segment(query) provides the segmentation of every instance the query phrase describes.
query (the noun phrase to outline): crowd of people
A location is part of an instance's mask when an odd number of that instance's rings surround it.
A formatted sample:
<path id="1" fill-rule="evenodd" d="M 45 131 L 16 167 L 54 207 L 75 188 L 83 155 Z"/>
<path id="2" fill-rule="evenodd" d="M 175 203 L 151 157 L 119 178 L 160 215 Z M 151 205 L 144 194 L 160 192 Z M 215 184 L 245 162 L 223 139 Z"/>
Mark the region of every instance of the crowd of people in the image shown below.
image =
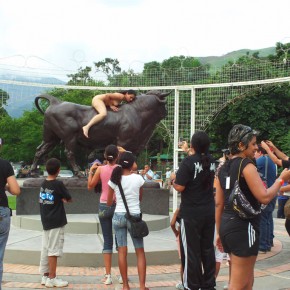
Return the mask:
<path id="1" fill-rule="evenodd" d="M 289 190 L 290 173 L 289 169 L 289 157 L 277 149 L 271 141 L 262 141 L 260 147 L 257 141 L 257 132 L 250 127 L 239 124 L 234 126 L 228 134 L 228 150 L 223 152 L 223 157 L 217 169 L 209 152 L 209 139 L 205 132 L 196 132 L 192 137 L 189 149 L 186 143 L 182 144 L 182 149 L 189 154 L 181 163 L 177 172 L 172 181 L 175 189 L 181 193 L 181 203 L 179 208 L 178 217 L 173 219 L 179 221 L 180 233 L 174 232 L 179 238 L 181 255 L 182 277 L 182 283 L 176 285 L 176 289 L 216 289 L 215 279 L 218 273 L 221 258 L 227 257 L 230 267 L 229 282 L 224 289 L 244 289 L 249 290 L 253 288 L 254 280 L 254 267 L 258 253 L 264 253 L 271 250 L 273 243 L 273 211 L 276 203 L 277 195 Z M 235 210 L 235 206 L 230 198 L 234 188 L 236 183 L 256 215 L 242 219 Z M 275 164 L 286 169 L 277 175 Z M 285 225 L 289 234 L 289 222 L 287 218 Z M 213 249 L 216 244 L 216 255 Z M 213 238 L 216 230 L 216 239 Z"/>
<path id="2" fill-rule="evenodd" d="M 228 148 L 224 151 L 217 168 L 214 157 L 209 153 L 210 139 L 206 132 L 198 131 L 193 134 L 189 148 L 187 142 L 182 142 L 181 147 L 188 155 L 182 160 L 176 173 L 166 168 L 166 188 L 172 187 L 181 194 L 181 203 L 173 215 L 171 227 L 176 237 L 181 262 L 180 267 L 181 282 L 176 285 L 176 289 L 209 290 L 216 289 L 216 280 L 222 258 L 227 257 L 230 265 L 229 282 L 224 289 L 247 290 L 253 289 L 254 279 L 254 267 L 258 255 L 272 250 L 274 236 L 273 213 L 278 197 L 290 190 L 290 164 L 289 157 L 281 151 L 270 141 L 262 141 L 259 145 L 257 139 L 258 132 L 246 125 L 238 124 L 231 129 L 228 135 Z M 103 235 L 103 254 L 105 270 L 102 282 L 107 286 L 113 283 L 111 272 L 113 247 L 115 240 L 120 274 L 119 280 L 123 290 L 130 290 L 128 271 L 127 256 L 128 250 L 127 233 L 131 236 L 136 255 L 140 290 L 146 290 L 146 258 L 143 238 L 137 238 L 132 236 L 130 223 L 127 218 L 127 210 L 133 216 L 139 219 L 142 215 L 140 205 L 142 198 L 144 182 L 154 180 L 154 174 L 149 165 L 145 165 L 144 170 L 138 172 L 135 156 L 130 152 L 113 145 L 107 145 L 104 154 L 105 164 L 93 163 L 89 169 L 87 187 L 92 191 L 100 183 L 101 188 L 98 213 Z M 41 220 L 43 227 L 42 245 L 40 262 L 41 284 L 49 288 L 68 286 L 68 282 L 57 277 L 57 259 L 63 255 L 64 231 L 67 220 L 65 212 L 64 203 L 73 201 L 69 191 L 57 177 L 60 170 L 60 161 L 52 157 L 46 163 L 47 177 L 41 185 L 39 199 Z M 20 194 L 20 189 L 17 183 L 12 167 L 8 161 L 0 159 L 0 213 L 1 217 L 0 250 L 0 282 L 2 281 L 3 265 L 3 258 L 10 227 L 10 211 L 7 200 L 6 191 L 16 195 Z M 232 202 L 233 189 L 238 188 L 255 213 L 254 216 L 241 218 Z M 283 218 L 282 211 L 285 202 L 282 198 L 279 202 L 278 217 Z M 290 236 L 290 221 L 286 217 L 285 226 Z M 277 171 L 277 166 L 284 169 Z"/>

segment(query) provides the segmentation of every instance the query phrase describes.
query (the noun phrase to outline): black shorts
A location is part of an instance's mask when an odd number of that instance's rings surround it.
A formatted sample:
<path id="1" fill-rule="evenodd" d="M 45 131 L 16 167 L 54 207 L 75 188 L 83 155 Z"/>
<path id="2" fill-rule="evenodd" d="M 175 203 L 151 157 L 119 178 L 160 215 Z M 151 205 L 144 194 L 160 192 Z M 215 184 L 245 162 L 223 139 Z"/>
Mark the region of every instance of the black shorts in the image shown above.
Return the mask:
<path id="1" fill-rule="evenodd" d="M 242 257 L 257 256 L 259 249 L 259 223 L 249 220 L 243 220 L 237 216 L 233 215 L 223 214 L 221 223 L 220 228 L 220 236 L 223 247 L 225 253 L 231 253 L 237 256 Z"/>

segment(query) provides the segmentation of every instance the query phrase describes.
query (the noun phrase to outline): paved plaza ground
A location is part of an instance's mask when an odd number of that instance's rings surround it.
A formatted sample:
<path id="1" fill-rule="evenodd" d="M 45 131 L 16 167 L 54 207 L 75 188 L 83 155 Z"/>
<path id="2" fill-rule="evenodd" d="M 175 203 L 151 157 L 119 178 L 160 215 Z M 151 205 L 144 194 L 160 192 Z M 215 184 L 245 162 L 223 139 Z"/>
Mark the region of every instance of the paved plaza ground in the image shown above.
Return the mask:
<path id="1" fill-rule="evenodd" d="M 279 219 L 275 219 L 275 242 L 271 252 L 259 255 L 255 268 L 255 279 L 254 290 L 290 290 L 290 239 L 284 228 L 284 220 Z M 121 286 L 117 280 L 119 272 L 117 267 L 113 267 L 112 272 L 114 284 L 107 286 L 101 283 L 101 279 L 104 273 L 103 267 L 94 268 L 90 267 L 58 267 L 58 275 L 69 282 L 69 286 L 64 289 L 117 289 Z M 24 260 L 23 264 L 4 264 L 4 272 L 2 290 L 14 289 L 45 289 L 45 287 L 40 285 L 40 279 L 37 266 L 27 265 Z M 163 290 L 175 289 L 175 285 L 180 280 L 179 269 L 179 265 L 175 263 L 171 265 L 158 265 L 154 266 L 148 265 L 147 270 L 147 285 L 150 289 Z M 228 267 L 224 261 L 217 282 L 217 290 L 221 290 L 228 280 Z M 138 276 L 136 267 L 129 267 L 130 286 L 132 290 L 138 289 Z M 145 243 L 150 243 L 150 237 L 146 238 Z"/>

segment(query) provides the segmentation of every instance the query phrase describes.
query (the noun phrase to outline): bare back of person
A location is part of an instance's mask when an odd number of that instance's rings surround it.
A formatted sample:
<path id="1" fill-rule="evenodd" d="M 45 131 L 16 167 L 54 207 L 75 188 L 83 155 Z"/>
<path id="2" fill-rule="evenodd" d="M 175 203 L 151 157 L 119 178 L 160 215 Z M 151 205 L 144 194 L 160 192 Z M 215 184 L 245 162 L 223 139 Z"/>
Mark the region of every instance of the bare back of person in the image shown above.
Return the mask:
<path id="1" fill-rule="evenodd" d="M 118 111 L 118 107 L 123 100 L 130 102 L 134 100 L 136 95 L 135 94 L 131 94 L 126 92 L 127 93 L 112 93 L 100 94 L 95 96 L 92 101 L 92 106 L 94 107 L 98 114 L 93 117 L 89 122 L 88 124 L 83 127 L 83 131 L 84 135 L 88 138 L 88 135 L 90 127 L 104 119 L 107 115 L 107 107 L 110 107 L 114 112 Z"/>
<path id="2" fill-rule="evenodd" d="M 106 107 L 116 106 L 115 107 L 119 106 L 120 103 L 124 100 L 125 96 L 124 94 L 120 93 L 111 93 L 107 94 L 103 94 L 97 95 L 93 98 L 92 103 L 92 105 L 96 110 L 95 105 L 96 101 L 98 103 L 99 99 L 101 102 L 102 100 Z"/>

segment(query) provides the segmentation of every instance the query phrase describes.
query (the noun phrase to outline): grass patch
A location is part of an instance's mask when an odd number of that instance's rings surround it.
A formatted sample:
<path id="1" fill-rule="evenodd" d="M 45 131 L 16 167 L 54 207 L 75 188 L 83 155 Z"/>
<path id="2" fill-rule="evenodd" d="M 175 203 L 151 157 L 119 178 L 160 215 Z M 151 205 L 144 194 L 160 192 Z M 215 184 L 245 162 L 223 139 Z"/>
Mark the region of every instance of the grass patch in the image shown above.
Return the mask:
<path id="1" fill-rule="evenodd" d="M 16 196 L 8 196 L 7 199 L 8 197 L 8 202 L 9 206 L 12 210 L 16 210 Z"/>

